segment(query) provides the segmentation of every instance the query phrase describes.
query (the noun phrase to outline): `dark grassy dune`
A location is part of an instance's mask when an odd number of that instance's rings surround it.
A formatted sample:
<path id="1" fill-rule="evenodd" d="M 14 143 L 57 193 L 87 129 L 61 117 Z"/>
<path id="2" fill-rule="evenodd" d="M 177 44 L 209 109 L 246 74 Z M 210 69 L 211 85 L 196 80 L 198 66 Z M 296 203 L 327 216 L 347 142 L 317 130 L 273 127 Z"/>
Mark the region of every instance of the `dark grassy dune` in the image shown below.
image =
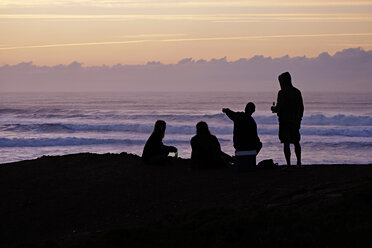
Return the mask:
<path id="1" fill-rule="evenodd" d="M 200 171 L 190 170 L 190 160 L 176 159 L 172 165 L 160 167 L 143 165 L 139 156 L 124 154 L 81 154 L 40 158 L 35 160 L 0 165 L 0 247 L 193 247 L 284 247 L 370 247 L 372 239 L 372 165 L 311 165 L 300 168 L 258 170 L 246 173 L 237 173 L 231 168 Z"/>

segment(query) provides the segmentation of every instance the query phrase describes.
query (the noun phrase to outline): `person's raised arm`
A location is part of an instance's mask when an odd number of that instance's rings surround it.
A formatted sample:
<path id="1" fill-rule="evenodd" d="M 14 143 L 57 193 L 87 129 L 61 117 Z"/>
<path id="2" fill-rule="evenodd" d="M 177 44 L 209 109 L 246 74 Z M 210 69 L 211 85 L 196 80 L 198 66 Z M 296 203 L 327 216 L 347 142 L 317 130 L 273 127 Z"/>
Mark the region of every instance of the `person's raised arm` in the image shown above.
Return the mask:
<path id="1" fill-rule="evenodd" d="M 234 121 L 236 117 L 236 112 L 233 111 L 228 108 L 223 108 L 222 111 L 224 113 L 232 120 Z"/>

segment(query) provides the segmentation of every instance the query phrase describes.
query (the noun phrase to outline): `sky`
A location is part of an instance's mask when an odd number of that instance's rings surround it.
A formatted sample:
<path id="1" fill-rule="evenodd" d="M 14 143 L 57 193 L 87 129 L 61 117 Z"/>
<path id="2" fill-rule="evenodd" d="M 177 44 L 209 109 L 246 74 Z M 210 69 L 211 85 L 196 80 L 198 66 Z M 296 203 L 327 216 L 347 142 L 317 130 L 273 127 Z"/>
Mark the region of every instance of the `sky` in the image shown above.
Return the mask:
<path id="1" fill-rule="evenodd" d="M 211 60 L 225 57 L 230 61 L 261 55 L 276 58 L 287 56 L 294 57 L 299 56 L 316 57 L 323 52 L 334 54 L 345 49 L 359 47 L 365 50 L 372 50 L 372 0 L 353 1 L 349 0 L 267 0 L 253 1 L 231 0 L 166 0 L 162 1 L 152 0 L 76 0 L 0 0 L 0 66 L 32 61 L 36 65 L 54 66 L 60 64 L 66 65 L 76 61 L 86 66 L 117 65 L 142 65 L 152 61 L 158 61 L 165 64 L 175 64 L 185 58 Z"/>
<path id="2" fill-rule="evenodd" d="M 278 75 L 286 71 L 290 71 L 294 85 L 303 91 L 332 92 L 372 92 L 372 50 L 367 51 L 360 48 L 349 48 L 331 55 L 327 53 L 322 53 L 315 58 L 305 57 L 292 57 L 286 56 L 278 58 L 259 56 L 232 61 L 228 61 L 226 57 L 218 59 L 204 60 L 195 60 L 191 58 L 186 58 L 172 64 L 167 64 L 159 62 L 151 62 L 141 65 L 85 66 L 77 61 L 66 65 L 44 66 L 36 65 L 31 62 L 0 66 L 0 80 L 1 91 L 8 92 L 33 91 L 40 92 L 82 92 L 93 91 L 97 92 L 142 91 L 225 91 L 253 92 L 251 91 L 272 92 L 279 90 Z"/>
<path id="3" fill-rule="evenodd" d="M 201 91 L 217 90 L 222 91 L 266 91 L 278 88 L 277 75 L 290 70 L 297 85 L 302 89 L 310 91 L 328 90 L 372 92 L 372 0 L 251 0 L 121 0 L 0 0 L 0 91 L 162 91 L 166 90 Z"/>

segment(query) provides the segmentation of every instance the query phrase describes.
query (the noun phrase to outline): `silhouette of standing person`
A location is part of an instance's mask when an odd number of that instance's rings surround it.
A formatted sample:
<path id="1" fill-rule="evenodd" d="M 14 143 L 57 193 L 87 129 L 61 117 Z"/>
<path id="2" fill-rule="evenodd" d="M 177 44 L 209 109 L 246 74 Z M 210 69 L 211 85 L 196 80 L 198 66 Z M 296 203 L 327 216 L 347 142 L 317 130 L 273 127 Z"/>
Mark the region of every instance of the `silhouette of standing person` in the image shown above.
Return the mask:
<path id="1" fill-rule="evenodd" d="M 169 160 L 168 156 L 170 152 L 177 152 L 177 148 L 173 146 L 168 146 L 164 145 L 162 141 L 165 135 L 166 126 L 166 122 L 162 120 L 157 120 L 154 126 L 153 132 L 147 141 L 144 147 L 142 155 L 142 158 L 146 165 L 147 164 L 164 164 Z"/>
<path id="2" fill-rule="evenodd" d="M 271 110 L 278 115 L 279 121 L 279 137 L 280 141 L 284 144 L 284 152 L 286 161 L 288 166 L 291 166 L 290 156 L 291 158 L 290 144 L 294 144 L 295 148 L 295 152 L 297 159 L 297 165 L 301 167 L 301 161 L 300 130 L 301 121 L 303 116 L 304 108 L 302 96 L 300 91 L 292 85 L 291 76 L 289 72 L 281 73 L 278 78 L 280 85 L 281 89 L 278 93 L 276 106 L 272 106 Z"/>
<path id="3" fill-rule="evenodd" d="M 235 112 L 227 108 L 223 108 L 222 110 L 234 123 L 233 139 L 234 147 L 237 151 L 245 151 L 256 150 L 256 155 L 259 153 L 262 147 L 262 144 L 258 136 L 257 129 L 257 125 L 255 121 L 252 116 L 255 111 L 255 103 L 249 102 L 245 108 L 245 112 Z"/>
<path id="4" fill-rule="evenodd" d="M 192 149 L 191 155 L 191 159 L 196 166 L 201 169 L 214 168 L 222 167 L 232 160 L 232 158 L 221 150 L 220 144 L 216 136 L 211 134 L 209 129 L 207 123 L 203 121 L 197 123 L 196 128 L 196 134 L 190 141 Z"/>

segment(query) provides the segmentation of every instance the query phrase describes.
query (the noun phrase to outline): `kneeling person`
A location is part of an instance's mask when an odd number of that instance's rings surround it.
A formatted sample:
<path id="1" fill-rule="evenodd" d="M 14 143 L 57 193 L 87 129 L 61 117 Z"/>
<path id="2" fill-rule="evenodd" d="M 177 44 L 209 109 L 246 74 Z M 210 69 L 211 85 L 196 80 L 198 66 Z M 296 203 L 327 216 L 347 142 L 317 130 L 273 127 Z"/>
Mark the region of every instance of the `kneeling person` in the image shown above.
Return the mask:
<path id="1" fill-rule="evenodd" d="M 255 111 L 255 103 L 249 102 L 245 108 L 245 112 L 235 112 L 227 108 L 221 109 L 234 123 L 233 139 L 235 151 L 252 151 L 252 150 L 256 151 L 256 155 L 259 153 L 262 147 L 262 144 L 258 136 L 257 129 L 257 125 L 255 121 L 252 116 Z"/>

